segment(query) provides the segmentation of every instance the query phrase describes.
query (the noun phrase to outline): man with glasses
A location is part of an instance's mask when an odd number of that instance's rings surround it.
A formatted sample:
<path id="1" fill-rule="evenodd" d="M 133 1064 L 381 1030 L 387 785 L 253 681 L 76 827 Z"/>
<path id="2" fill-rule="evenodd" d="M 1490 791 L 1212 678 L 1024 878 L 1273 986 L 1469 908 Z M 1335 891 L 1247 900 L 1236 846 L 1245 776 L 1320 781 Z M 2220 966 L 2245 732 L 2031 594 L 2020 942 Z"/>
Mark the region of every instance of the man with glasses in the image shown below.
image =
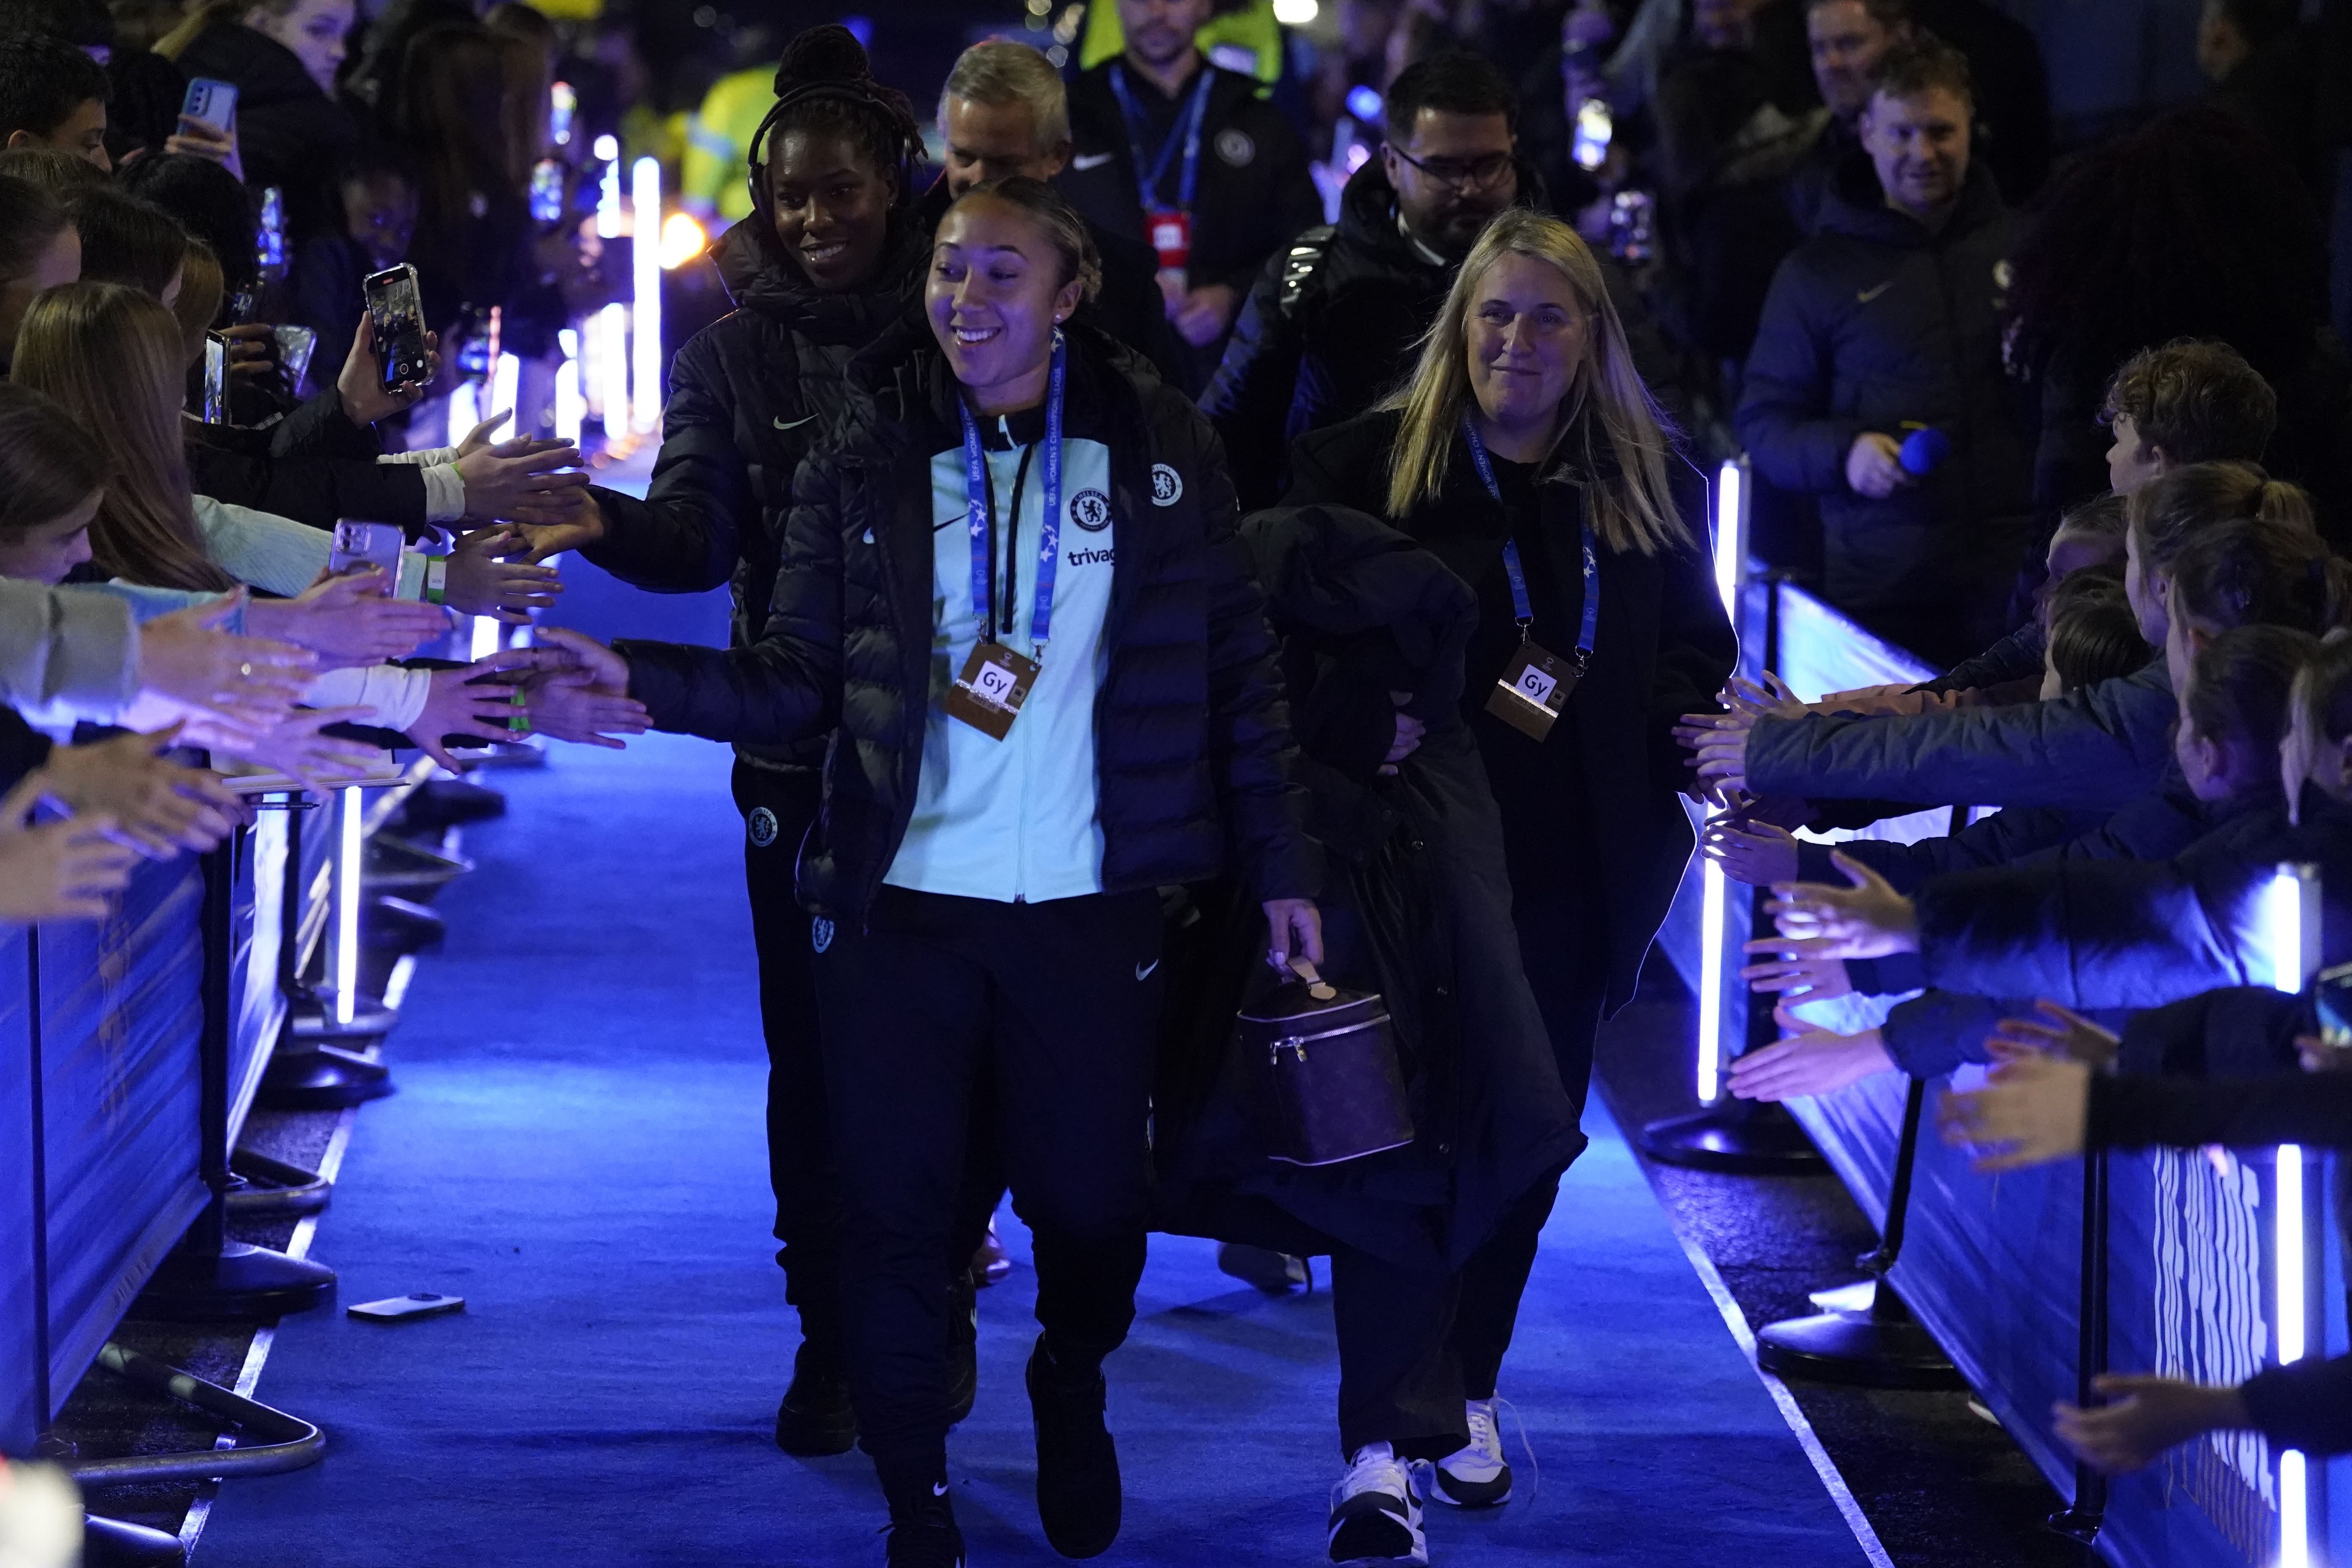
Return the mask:
<path id="1" fill-rule="evenodd" d="M 1116 0 L 1125 42 L 1124 53 L 1076 77 L 1067 90 L 1071 155 L 1055 183 L 1095 229 L 1152 247 L 1168 318 L 1186 346 L 1191 366 L 1182 390 L 1194 395 L 1214 369 L 1243 299 L 1269 258 L 1322 214 L 1304 145 L 1255 79 L 1211 65 L 1194 37 L 1219 7 L 1213 0 Z"/>
<path id="2" fill-rule="evenodd" d="M 1525 181 L 1516 155 L 1517 96 L 1506 77 L 1479 56 L 1450 52 L 1421 60 L 1399 75 L 1385 97 L 1383 153 L 1354 173 L 1343 193 L 1339 222 L 1306 230 L 1259 277 L 1202 403 L 1224 445 L 1244 510 L 1275 504 L 1285 488 L 1289 442 L 1306 431 L 1338 423 L 1367 410 L 1411 368 L 1418 341 L 1433 319 L 1460 261 L 1490 218 L 1520 200 Z"/>

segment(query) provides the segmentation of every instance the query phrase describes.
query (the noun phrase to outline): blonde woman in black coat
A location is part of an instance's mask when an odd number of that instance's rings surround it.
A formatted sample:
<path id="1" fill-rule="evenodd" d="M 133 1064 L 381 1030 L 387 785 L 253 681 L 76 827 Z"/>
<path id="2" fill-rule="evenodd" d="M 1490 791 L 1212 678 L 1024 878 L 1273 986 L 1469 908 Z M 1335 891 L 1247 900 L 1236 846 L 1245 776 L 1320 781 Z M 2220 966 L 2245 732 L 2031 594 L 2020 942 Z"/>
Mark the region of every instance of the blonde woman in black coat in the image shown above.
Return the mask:
<path id="1" fill-rule="evenodd" d="M 1382 517 L 1443 561 L 1476 591 L 1480 616 L 1469 647 L 1464 709 L 1498 803 L 1520 950 L 1571 1102 L 1583 1104 L 1598 1022 L 1626 1001 L 1689 857 L 1694 837 L 1676 793 L 1686 774 L 1671 732 L 1679 713 L 1707 709 L 1735 664 L 1736 646 L 1702 541 L 1675 508 L 1667 475 L 1680 459 L 1633 361 L 1594 255 L 1569 226 L 1544 214 L 1514 208 L 1490 223 L 1462 266 L 1410 383 L 1381 409 L 1297 441 L 1286 506 L 1336 502 Z M 1546 1179 L 1526 1193 L 1465 1268 L 1453 1342 L 1462 1363 L 1471 1443 L 1439 1464 L 1434 1496 L 1463 1507 L 1496 1506 L 1510 1494 L 1492 1396 L 1557 1182 Z"/>

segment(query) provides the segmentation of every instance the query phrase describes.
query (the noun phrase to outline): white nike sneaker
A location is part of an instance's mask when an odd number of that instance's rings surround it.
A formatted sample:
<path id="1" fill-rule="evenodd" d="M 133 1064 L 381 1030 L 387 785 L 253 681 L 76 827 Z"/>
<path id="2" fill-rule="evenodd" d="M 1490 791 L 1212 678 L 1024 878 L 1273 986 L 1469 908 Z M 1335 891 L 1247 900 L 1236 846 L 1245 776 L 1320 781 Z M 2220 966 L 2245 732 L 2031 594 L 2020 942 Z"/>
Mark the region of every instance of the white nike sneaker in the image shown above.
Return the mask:
<path id="1" fill-rule="evenodd" d="M 1509 1501 L 1513 1477 L 1505 1458 L 1495 1398 L 1466 1402 L 1465 1415 L 1470 1439 L 1468 1446 L 1437 1462 L 1433 1498 L 1457 1507 L 1479 1509 L 1496 1507 Z"/>
<path id="2" fill-rule="evenodd" d="M 1407 1465 L 1394 1457 L 1391 1445 L 1383 1441 L 1359 1449 L 1349 1471 L 1332 1489 L 1329 1518 L 1328 1555 L 1331 1563 L 1349 1565 L 1410 1564 L 1423 1568 L 1429 1562 L 1421 1500 Z"/>

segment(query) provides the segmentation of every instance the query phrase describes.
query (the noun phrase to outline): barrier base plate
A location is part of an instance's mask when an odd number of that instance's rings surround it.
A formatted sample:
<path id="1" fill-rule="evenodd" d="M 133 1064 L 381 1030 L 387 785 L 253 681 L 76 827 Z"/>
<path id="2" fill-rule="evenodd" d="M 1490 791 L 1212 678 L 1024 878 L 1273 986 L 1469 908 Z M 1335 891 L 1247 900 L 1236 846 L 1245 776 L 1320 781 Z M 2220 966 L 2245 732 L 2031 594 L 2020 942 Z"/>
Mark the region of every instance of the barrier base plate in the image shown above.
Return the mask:
<path id="1" fill-rule="evenodd" d="M 2095 1542 L 2104 1522 L 2103 1510 L 2087 1510 L 2078 1507 L 2070 1507 L 2048 1516 L 2044 1527 L 2057 1534 L 2088 1547 Z"/>
<path id="2" fill-rule="evenodd" d="M 332 1294 L 337 1276 L 321 1264 L 230 1240 L 216 1258 L 178 1250 L 169 1255 L 131 1307 L 130 1316 L 171 1321 L 217 1322 L 269 1321 L 321 1305 Z"/>
<path id="3" fill-rule="evenodd" d="M 387 1068 L 362 1056 L 330 1046 L 321 1046 L 311 1051 L 278 1054 L 272 1062 L 257 1094 L 257 1103 L 269 1110 L 309 1110 L 341 1109 L 384 1097 L 394 1091 Z"/>
<path id="4" fill-rule="evenodd" d="M 1646 1124 L 1637 1142 L 1648 1157 L 1665 1163 L 1729 1173 L 1759 1174 L 1811 1174 L 1827 1172 L 1827 1164 L 1792 1117 L 1778 1105 L 1734 1102 Z"/>
<path id="5" fill-rule="evenodd" d="M 87 1568 L 172 1568 L 187 1561 L 181 1542 L 176 1536 L 124 1521 L 89 1514 L 86 1517 L 82 1560 Z"/>
<path id="6" fill-rule="evenodd" d="M 379 998 L 354 990 L 350 1021 L 339 1018 L 335 988 L 322 985 L 315 991 L 315 1001 L 297 1001 L 286 1023 L 286 1037 L 294 1042 L 344 1042 L 380 1039 L 398 1024 L 398 1012 L 384 1005 Z"/>
<path id="7" fill-rule="evenodd" d="M 438 950 L 446 934 L 446 921 L 431 908 L 388 893 L 371 901 L 362 913 L 361 927 L 363 942 L 372 948 L 399 955 Z"/>
<path id="8" fill-rule="evenodd" d="M 1879 1303 L 1864 1311 L 1834 1310 L 1767 1325 L 1757 1332 L 1757 1361 L 1759 1367 L 1781 1376 L 1877 1388 L 1917 1390 L 1954 1390 L 1967 1387 L 1966 1381 L 1926 1330 L 1882 1284 L 1874 1296 Z"/>

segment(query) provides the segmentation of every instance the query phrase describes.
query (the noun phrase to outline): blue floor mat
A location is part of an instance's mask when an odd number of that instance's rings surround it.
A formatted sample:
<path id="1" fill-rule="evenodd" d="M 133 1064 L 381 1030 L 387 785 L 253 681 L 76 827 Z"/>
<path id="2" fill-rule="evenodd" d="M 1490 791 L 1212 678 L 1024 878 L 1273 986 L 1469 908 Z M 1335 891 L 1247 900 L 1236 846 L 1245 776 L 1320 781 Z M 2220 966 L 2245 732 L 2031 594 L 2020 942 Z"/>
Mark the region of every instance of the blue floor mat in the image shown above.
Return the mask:
<path id="1" fill-rule="evenodd" d="M 466 1296 L 464 1314 L 383 1327 L 325 1309 L 284 1323 L 257 1394 L 328 1428 L 330 1457 L 313 1470 L 226 1486 L 195 1555 L 215 1568 L 477 1568 L 488 1564 L 632 1568 L 880 1563 L 880 1501 L 864 1458 L 789 1459 L 769 1438 L 795 1333 L 770 1253 L 755 973 L 722 747 L 649 735 L 623 754 L 558 746 L 547 771 L 495 774 L 511 812 L 467 838 L 480 870 L 446 893 L 447 949 L 424 959 L 387 1053 L 400 1092 L 362 1110 L 314 1253 L 340 1271 L 344 1303 L 427 1289 Z M 1541 1254 L 1504 1380 L 1542 1468 L 1539 1491 L 1507 1423 L 1522 1500 L 1492 1516 L 1431 1510 L 1432 1560 L 1453 1564 L 1580 1563 L 1633 1568 L 1827 1568 L 1865 1561 L 1821 1481 L 1728 1334 L 1630 1153 L 1595 1104 L 1592 1148 L 1570 1173 Z M 1134 1337 L 1108 1367 L 1128 1490 L 1125 1529 L 1107 1564 L 1307 1565 L 1322 1562 L 1327 1489 L 1337 1476 L 1336 1365 L 1326 1296 L 1268 1300 L 1216 1272 L 1209 1243 L 1155 1237 Z M 1059 1563 L 1036 1531 L 1023 1365 L 1034 1332 L 1025 1234 L 1007 1212 L 1002 1228 L 1021 1266 L 982 1299 L 982 1386 L 973 1415 L 950 1440 L 957 1507 L 977 1565 Z"/>

